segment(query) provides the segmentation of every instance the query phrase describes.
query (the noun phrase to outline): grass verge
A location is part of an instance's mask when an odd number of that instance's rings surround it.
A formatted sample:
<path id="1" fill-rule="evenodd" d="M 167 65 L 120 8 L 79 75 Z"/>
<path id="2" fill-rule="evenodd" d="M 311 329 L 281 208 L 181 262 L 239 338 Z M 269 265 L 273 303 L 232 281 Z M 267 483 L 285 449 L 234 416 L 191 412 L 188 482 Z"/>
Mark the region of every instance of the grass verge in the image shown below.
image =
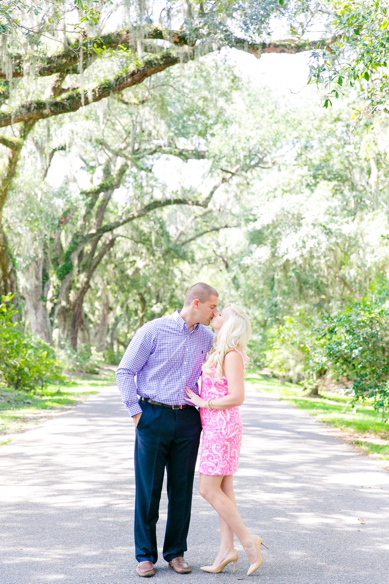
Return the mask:
<path id="1" fill-rule="evenodd" d="M 365 453 L 380 459 L 389 460 L 389 424 L 382 420 L 382 416 L 374 410 L 372 406 L 367 403 L 363 404 L 352 405 L 350 396 L 334 393 L 324 392 L 320 398 L 307 397 L 300 386 L 274 379 L 255 371 L 250 371 L 246 377 L 246 382 L 258 391 L 273 394 L 281 400 L 285 400 L 299 408 L 314 416 L 320 421 L 340 430 L 342 437 Z"/>
<path id="2" fill-rule="evenodd" d="M 115 384 L 114 371 L 110 368 L 103 368 L 99 374 L 69 374 L 67 380 L 58 384 L 48 386 L 41 390 L 37 390 L 33 392 L 19 391 L 0 386 L 0 446 L 8 444 L 12 441 L 11 435 L 25 431 L 43 422 L 59 412 L 64 411 L 85 400 L 90 395 L 98 392 L 89 388 Z"/>

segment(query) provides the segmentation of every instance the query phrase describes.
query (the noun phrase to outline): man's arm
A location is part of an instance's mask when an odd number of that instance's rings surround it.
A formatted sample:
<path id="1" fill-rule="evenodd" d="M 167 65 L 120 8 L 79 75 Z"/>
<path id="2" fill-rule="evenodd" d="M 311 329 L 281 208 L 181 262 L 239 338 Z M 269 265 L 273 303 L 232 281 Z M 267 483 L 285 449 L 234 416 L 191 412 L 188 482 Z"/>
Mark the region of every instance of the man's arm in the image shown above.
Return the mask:
<path id="1" fill-rule="evenodd" d="M 128 347 L 119 365 L 116 375 L 117 383 L 121 394 L 122 400 L 126 407 L 129 413 L 133 418 L 136 425 L 142 412 L 137 399 L 137 389 L 135 381 L 135 377 L 145 365 L 155 348 L 155 342 L 154 325 L 152 321 L 138 330 Z"/>

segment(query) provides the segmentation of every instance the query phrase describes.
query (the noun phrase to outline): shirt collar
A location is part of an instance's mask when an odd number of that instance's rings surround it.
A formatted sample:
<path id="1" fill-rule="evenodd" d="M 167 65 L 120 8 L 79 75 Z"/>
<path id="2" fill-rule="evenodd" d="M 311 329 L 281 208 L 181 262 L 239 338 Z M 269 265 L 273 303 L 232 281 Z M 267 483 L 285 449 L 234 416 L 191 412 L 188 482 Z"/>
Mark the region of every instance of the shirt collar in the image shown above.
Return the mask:
<path id="1" fill-rule="evenodd" d="M 180 314 L 181 310 L 179 309 L 177 310 L 176 310 L 172 317 L 176 322 L 180 328 L 180 330 L 183 330 L 188 331 L 188 329 L 186 321 L 182 318 Z M 199 324 L 196 324 L 191 332 L 195 331 L 199 328 Z"/>

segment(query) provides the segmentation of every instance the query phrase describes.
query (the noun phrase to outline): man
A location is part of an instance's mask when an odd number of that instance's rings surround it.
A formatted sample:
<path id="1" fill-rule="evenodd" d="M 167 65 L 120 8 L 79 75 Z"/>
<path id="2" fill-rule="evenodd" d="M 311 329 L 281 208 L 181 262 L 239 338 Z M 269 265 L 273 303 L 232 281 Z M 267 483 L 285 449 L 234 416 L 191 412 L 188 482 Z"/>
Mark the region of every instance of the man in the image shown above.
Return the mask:
<path id="1" fill-rule="evenodd" d="M 156 525 L 159 515 L 159 506 L 165 467 L 167 472 L 168 513 L 163 550 L 163 557 L 177 573 L 189 573 L 192 569 L 183 557 L 187 547 L 186 541 L 190 519 L 194 472 L 201 430 L 199 411 L 186 401 L 186 386 L 198 393 L 197 384 L 206 355 L 212 346 L 213 334 L 207 327 L 217 312 L 218 292 L 206 283 L 197 283 L 187 291 L 183 308 L 173 315 L 151 321 L 139 329 L 125 352 L 117 371 L 117 381 L 123 401 L 133 419 L 136 429 L 135 452 L 135 480 L 136 486 L 135 509 L 135 554 L 138 564 L 136 571 L 139 576 L 145 577 L 154 576 L 154 566 L 158 557 L 156 534 Z"/>

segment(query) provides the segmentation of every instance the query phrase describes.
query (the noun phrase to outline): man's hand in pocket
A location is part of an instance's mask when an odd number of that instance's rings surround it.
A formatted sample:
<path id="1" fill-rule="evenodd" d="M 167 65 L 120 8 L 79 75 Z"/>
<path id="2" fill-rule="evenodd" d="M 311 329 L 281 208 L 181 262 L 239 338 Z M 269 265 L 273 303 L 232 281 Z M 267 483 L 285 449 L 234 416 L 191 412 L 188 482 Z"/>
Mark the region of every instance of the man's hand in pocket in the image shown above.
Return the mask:
<path id="1" fill-rule="evenodd" d="M 140 413 L 136 415 L 132 417 L 132 418 L 134 422 L 135 427 L 137 427 L 138 424 L 141 416 L 142 416 L 142 413 Z"/>

